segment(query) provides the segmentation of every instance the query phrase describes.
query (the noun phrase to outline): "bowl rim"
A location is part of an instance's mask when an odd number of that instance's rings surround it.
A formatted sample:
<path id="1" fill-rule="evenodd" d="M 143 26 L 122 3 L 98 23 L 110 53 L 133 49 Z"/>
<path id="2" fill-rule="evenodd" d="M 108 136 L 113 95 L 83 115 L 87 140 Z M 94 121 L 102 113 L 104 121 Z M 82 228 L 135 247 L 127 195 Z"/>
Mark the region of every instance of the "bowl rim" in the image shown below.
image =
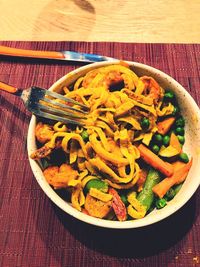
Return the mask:
<path id="1" fill-rule="evenodd" d="M 170 216 L 186 204 L 186 203 L 193 195 L 196 191 L 199 186 L 200 182 L 200 178 L 193 181 L 192 188 L 185 193 L 184 194 L 184 199 L 181 201 L 177 201 L 172 205 L 167 205 L 164 209 L 158 210 L 156 216 L 152 217 L 148 215 L 141 219 L 126 221 L 122 222 L 96 218 L 80 212 L 74 208 L 68 203 L 61 198 L 46 181 L 39 165 L 36 161 L 30 158 L 29 156 L 33 151 L 35 147 L 35 138 L 33 134 L 35 130 L 36 117 L 32 115 L 28 128 L 27 143 L 28 157 L 31 168 L 34 175 L 38 183 L 44 192 L 51 200 L 55 204 L 66 213 L 83 222 L 100 227 L 116 229 L 126 229 L 137 228 L 147 226 L 158 222 Z M 196 114 L 200 122 L 200 110 L 194 99 L 192 97 L 182 85 L 180 84 L 173 78 L 167 74 L 160 70 L 151 66 L 142 63 L 131 61 L 124 61 L 134 67 L 149 71 L 164 78 L 168 80 L 176 87 L 180 90 L 184 92 L 185 96 L 192 106 L 193 110 L 195 110 Z M 54 90 L 65 81 L 72 76 L 77 75 L 83 71 L 87 71 L 87 72 L 91 69 L 104 66 L 115 64 L 119 64 L 120 61 L 106 61 L 91 64 L 76 68 L 60 78 L 54 83 L 52 85 L 48 90 Z M 200 164 L 200 159 L 198 156 L 198 160 Z"/>

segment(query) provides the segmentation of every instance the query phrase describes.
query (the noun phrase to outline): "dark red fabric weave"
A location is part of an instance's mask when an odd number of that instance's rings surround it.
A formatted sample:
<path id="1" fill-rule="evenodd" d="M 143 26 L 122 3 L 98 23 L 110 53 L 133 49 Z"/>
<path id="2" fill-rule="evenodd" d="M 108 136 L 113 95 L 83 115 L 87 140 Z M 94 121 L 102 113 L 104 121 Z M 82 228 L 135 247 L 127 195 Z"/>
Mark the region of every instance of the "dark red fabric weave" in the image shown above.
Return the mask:
<path id="1" fill-rule="evenodd" d="M 174 267 L 178 266 L 183 267 L 200 266 L 200 218 L 199 214 L 200 194 L 199 189 L 188 203 L 172 216 L 161 222 L 142 229 L 130 230 L 109 230 L 88 225 L 75 219 L 64 213 L 52 203 L 40 188 L 33 175 L 29 165 L 26 147 L 26 138 L 30 115 L 26 110 L 21 100 L 4 92 L 0 92 L 0 210 L 0 266 L 5 267 L 29 266 L 34 267 L 128 267 L 132 266 L 145 267 Z M 4 42 L 0 44 L 21 48 L 44 50 L 68 50 L 100 54 L 117 58 L 136 61 L 156 67 L 172 76 L 185 87 L 200 106 L 200 45 L 164 44 L 97 43 L 77 42 Z M 33 85 L 47 88 L 64 74 L 80 65 L 73 63 L 0 57 L 0 80 L 15 86 L 23 88 Z"/>

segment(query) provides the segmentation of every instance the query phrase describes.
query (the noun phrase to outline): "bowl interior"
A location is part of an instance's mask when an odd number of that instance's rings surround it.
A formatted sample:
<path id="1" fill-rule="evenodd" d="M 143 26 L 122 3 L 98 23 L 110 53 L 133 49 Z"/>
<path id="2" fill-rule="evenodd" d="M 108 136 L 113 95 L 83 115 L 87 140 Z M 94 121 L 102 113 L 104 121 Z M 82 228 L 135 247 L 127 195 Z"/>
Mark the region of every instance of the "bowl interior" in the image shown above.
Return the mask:
<path id="1" fill-rule="evenodd" d="M 102 227 L 113 228 L 135 228 L 145 226 L 159 221 L 167 217 L 172 214 L 184 205 L 192 196 L 200 184 L 200 177 L 198 173 L 198 167 L 200 163 L 200 138 L 199 134 L 200 126 L 200 112 L 198 106 L 190 95 L 181 85 L 168 75 L 156 69 L 146 65 L 134 62 L 128 62 L 135 73 L 139 76 L 147 75 L 156 79 L 163 88 L 170 88 L 176 94 L 181 111 L 186 120 L 185 133 L 186 142 L 184 146 L 184 150 L 189 156 L 193 158 L 193 164 L 190 170 L 189 174 L 180 191 L 173 200 L 170 201 L 166 207 L 160 210 L 155 210 L 143 218 L 138 220 L 121 222 L 115 221 L 111 221 L 95 218 L 82 213 L 73 208 L 70 204 L 64 201 L 51 187 L 46 181 L 39 164 L 35 161 L 29 158 L 30 164 L 33 172 L 39 184 L 48 197 L 59 207 L 64 211 L 82 221 Z M 79 77 L 84 75 L 89 71 L 95 68 L 117 63 L 119 62 L 103 62 L 101 63 L 94 63 L 77 69 L 64 76 L 51 86 L 50 90 L 60 92 L 62 87 L 65 85 L 67 86 L 74 82 Z M 28 148 L 28 156 L 36 149 L 35 131 L 36 121 L 36 117 L 32 116 L 29 127 L 27 144 Z"/>

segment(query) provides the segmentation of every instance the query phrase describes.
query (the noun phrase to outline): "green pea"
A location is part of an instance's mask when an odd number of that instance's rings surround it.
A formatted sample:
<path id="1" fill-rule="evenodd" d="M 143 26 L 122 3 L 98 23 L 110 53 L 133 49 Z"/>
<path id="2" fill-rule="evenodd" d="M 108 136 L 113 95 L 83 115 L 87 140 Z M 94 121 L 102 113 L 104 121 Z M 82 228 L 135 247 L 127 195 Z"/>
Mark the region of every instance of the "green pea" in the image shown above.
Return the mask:
<path id="1" fill-rule="evenodd" d="M 178 135 L 184 135 L 185 133 L 184 128 L 182 127 L 178 127 L 175 129 L 175 133 Z"/>
<path id="2" fill-rule="evenodd" d="M 157 209 L 160 209 L 166 206 L 167 205 L 167 201 L 163 198 L 159 199 L 158 199 L 155 204 Z"/>
<path id="3" fill-rule="evenodd" d="M 170 90 L 167 90 L 164 95 L 164 100 L 169 100 L 169 101 L 174 99 L 175 98 L 175 94 Z"/>
<path id="4" fill-rule="evenodd" d="M 173 109 L 172 115 L 176 116 L 180 111 L 180 108 L 178 106 L 174 106 L 174 111 Z"/>
<path id="5" fill-rule="evenodd" d="M 182 116 L 178 118 L 177 119 L 175 122 L 175 126 L 178 127 L 184 127 L 185 125 L 185 120 Z"/>
<path id="6" fill-rule="evenodd" d="M 165 195 L 164 198 L 169 201 L 169 200 L 173 199 L 176 194 L 175 190 L 172 188 L 170 188 Z"/>
<path id="7" fill-rule="evenodd" d="M 159 152 L 160 148 L 159 146 L 155 144 L 156 145 L 154 145 L 151 147 L 152 151 L 156 154 Z"/>
<path id="8" fill-rule="evenodd" d="M 168 146 L 170 141 L 170 136 L 169 135 L 165 135 L 163 138 L 163 144 L 164 146 Z"/>
<path id="9" fill-rule="evenodd" d="M 81 134 L 82 139 L 86 142 L 89 140 L 89 135 L 87 131 L 85 130 L 83 130 Z"/>
<path id="10" fill-rule="evenodd" d="M 155 134 L 153 140 L 154 138 L 155 143 L 160 144 L 161 145 L 163 140 L 163 136 L 160 134 Z"/>
<path id="11" fill-rule="evenodd" d="M 184 153 L 180 153 L 179 156 L 180 160 L 186 163 L 190 162 L 189 161 L 189 158 L 187 154 L 183 152 Z"/>
<path id="12" fill-rule="evenodd" d="M 142 117 L 140 124 L 143 130 L 147 130 L 149 128 L 150 124 L 149 119 L 145 117 L 143 119 Z"/>
<path id="13" fill-rule="evenodd" d="M 178 139 L 181 144 L 184 144 L 185 142 L 185 137 L 181 135 L 177 135 Z"/>

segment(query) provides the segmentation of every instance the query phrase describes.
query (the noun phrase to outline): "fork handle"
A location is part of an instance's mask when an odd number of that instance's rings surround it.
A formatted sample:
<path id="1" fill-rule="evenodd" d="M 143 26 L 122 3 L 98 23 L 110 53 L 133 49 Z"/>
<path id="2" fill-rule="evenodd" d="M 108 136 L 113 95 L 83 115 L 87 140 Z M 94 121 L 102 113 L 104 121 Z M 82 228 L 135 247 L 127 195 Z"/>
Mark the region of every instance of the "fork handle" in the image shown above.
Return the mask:
<path id="1" fill-rule="evenodd" d="M 42 51 L 34 50 L 22 49 L 10 47 L 2 46 L 0 44 L 0 53 L 1 55 L 16 56 L 23 57 L 40 58 L 51 58 L 60 59 L 64 59 L 64 55 L 60 52 L 54 51 Z"/>
<path id="2" fill-rule="evenodd" d="M 18 88 L 12 86 L 4 83 L 2 82 L 0 82 L 0 90 L 1 90 L 11 93 L 15 94 L 18 90 Z"/>

